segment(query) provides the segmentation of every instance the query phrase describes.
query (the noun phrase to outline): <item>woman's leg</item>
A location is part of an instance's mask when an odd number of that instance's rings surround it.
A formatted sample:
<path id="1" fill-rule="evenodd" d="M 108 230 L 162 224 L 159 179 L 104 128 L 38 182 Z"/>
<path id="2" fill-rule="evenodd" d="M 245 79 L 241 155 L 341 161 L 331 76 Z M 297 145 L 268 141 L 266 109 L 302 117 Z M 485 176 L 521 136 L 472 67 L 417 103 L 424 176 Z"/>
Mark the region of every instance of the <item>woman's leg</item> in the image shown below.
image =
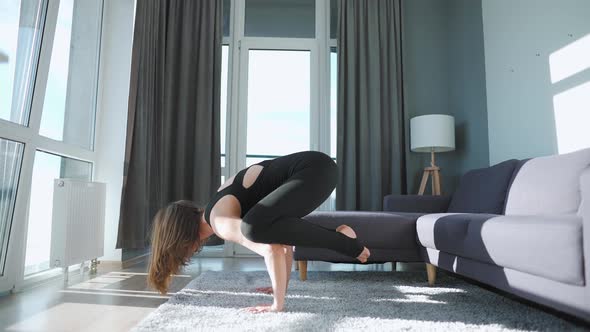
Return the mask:
<path id="1" fill-rule="evenodd" d="M 288 285 L 290 278 L 292 270 L 293 262 L 293 247 L 289 245 L 285 246 L 282 247 L 284 247 L 286 262 L 286 274 L 287 278 L 286 283 L 286 288 L 288 288 Z"/>
<path id="2" fill-rule="evenodd" d="M 309 222 L 301 218 L 314 210 L 327 199 L 336 186 L 338 169 L 335 163 L 326 156 L 326 158 L 316 158 L 312 161 L 311 165 L 296 171 L 288 180 L 253 206 L 243 218 L 242 227 L 242 234 L 253 242 L 264 243 L 275 243 L 287 245 L 324 248 L 331 249 L 356 258 L 362 253 L 363 247 L 357 239 L 353 239 L 339 232 Z"/>

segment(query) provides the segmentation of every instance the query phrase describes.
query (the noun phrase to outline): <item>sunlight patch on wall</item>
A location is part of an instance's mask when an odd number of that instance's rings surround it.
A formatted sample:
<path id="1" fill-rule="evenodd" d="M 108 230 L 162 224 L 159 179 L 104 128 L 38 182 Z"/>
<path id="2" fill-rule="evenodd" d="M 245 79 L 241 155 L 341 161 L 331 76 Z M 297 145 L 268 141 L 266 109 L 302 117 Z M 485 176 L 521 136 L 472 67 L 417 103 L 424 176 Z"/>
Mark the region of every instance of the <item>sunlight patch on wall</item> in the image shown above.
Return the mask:
<path id="1" fill-rule="evenodd" d="M 551 54 L 549 57 L 551 80 L 552 84 L 572 76 L 590 67 L 590 34 L 589 34 Z"/>
<path id="2" fill-rule="evenodd" d="M 590 82 L 580 85 L 554 96 L 553 100 L 558 150 L 560 154 L 566 153 L 590 147 L 590 135 L 588 132 L 588 125 L 590 122 Z M 587 60 L 590 62 L 590 56 Z"/>

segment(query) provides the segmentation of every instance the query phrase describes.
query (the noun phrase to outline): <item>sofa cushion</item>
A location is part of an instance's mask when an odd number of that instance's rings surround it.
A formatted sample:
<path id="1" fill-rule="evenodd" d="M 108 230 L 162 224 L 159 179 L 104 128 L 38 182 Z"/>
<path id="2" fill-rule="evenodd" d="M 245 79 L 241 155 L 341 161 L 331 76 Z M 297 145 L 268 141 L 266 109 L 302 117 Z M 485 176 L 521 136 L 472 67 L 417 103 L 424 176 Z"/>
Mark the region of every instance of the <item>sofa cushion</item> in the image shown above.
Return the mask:
<path id="1" fill-rule="evenodd" d="M 450 197 L 446 195 L 441 196 L 437 195 L 392 195 L 384 196 L 383 203 L 383 211 L 389 211 L 399 213 L 401 212 L 406 213 L 420 213 L 424 214 L 429 213 L 442 213 L 447 211 L 450 201 Z"/>
<path id="2" fill-rule="evenodd" d="M 524 272 L 562 282 L 579 285 L 584 285 L 582 234 L 582 218 L 574 215 L 558 216 L 507 216 L 487 214 L 431 214 L 420 217 L 417 222 L 417 234 L 420 244 L 425 247 L 435 249 L 455 255 Z"/>
<path id="3" fill-rule="evenodd" d="M 530 158 L 526 159 L 523 159 L 518 161 L 515 167 L 511 178 L 508 185 L 505 202 L 504 205 L 502 214 L 506 214 L 505 211 L 506 211 L 507 199 L 508 193 L 509 193 L 515 178 L 518 173 L 524 164 L 530 160 Z"/>
<path id="4" fill-rule="evenodd" d="M 578 210 L 581 201 L 579 181 L 582 171 L 590 166 L 590 148 L 570 153 L 530 159 L 520 169 L 516 175 L 508 193 L 505 212 L 506 215 L 557 214 L 575 214 Z"/>
<path id="5" fill-rule="evenodd" d="M 472 170 L 463 175 L 449 205 L 448 212 L 483 213 L 501 214 L 503 212 L 508 185 L 512 177 L 514 169 L 518 162 L 516 159 L 511 159 L 490 167 Z"/>

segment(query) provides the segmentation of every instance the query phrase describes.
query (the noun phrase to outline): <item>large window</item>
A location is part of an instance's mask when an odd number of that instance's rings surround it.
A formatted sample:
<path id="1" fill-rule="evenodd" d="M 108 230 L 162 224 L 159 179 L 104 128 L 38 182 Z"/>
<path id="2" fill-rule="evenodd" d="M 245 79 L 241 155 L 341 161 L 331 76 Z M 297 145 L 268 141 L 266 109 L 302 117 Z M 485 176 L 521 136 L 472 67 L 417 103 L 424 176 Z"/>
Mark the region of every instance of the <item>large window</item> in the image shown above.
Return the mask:
<path id="1" fill-rule="evenodd" d="M 228 58 L 223 60 L 223 65 L 227 64 L 227 82 L 222 78 L 222 98 L 227 98 L 227 104 L 222 104 L 222 125 L 228 129 L 222 131 L 222 161 L 225 176 L 231 175 L 243 168 L 260 161 L 303 150 L 320 150 L 336 158 L 336 81 L 337 69 L 335 48 L 336 24 L 334 20 L 337 14 L 336 1 L 324 0 L 245 0 L 232 2 L 230 31 L 229 36 L 224 33 L 224 41 L 228 46 Z M 335 194 L 320 209 L 333 209 Z M 241 248 L 231 247 L 234 254 L 248 254 Z M 230 22 L 224 19 L 224 26 Z"/>
<path id="2" fill-rule="evenodd" d="M 336 134 L 337 130 L 337 71 L 338 67 L 337 58 L 336 48 L 335 47 L 331 49 L 330 56 L 330 122 L 330 156 L 335 159 L 337 151 L 337 138 Z"/>
<path id="3" fill-rule="evenodd" d="M 221 148 L 220 146 L 221 154 L 221 167 L 225 169 L 226 159 L 226 145 L 227 103 L 228 81 L 228 69 L 229 45 L 222 45 L 222 56 L 221 79 L 221 90 L 220 113 L 221 111 L 220 120 L 220 140 Z M 225 177 L 225 172 L 222 172 L 222 177 L 221 181 L 223 184 Z"/>
<path id="4" fill-rule="evenodd" d="M 259 161 L 299 151 L 310 149 L 310 51 L 254 50 L 249 50 L 248 77 L 247 132 L 246 165 L 250 165 Z"/>
<path id="5" fill-rule="evenodd" d="M 101 9 L 101 1 L 86 1 L 60 0 L 59 8 L 48 76 L 40 128 L 40 134 L 47 137 L 89 149 L 93 148 L 98 68 Z"/>
<path id="6" fill-rule="evenodd" d="M 223 37 L 229 48 L 228 60 L 224 59 L 223 65 L 228 65 L 228 82 L 231 89 L 225 94 L 226 82 L 222 76 L 222 98 L 227 98 L 227 107 L 222 103 L 222 124 L 228 131 L 222 130 L 222 163 L 225 167 L 225 175 L 232 174 L 245 167 L 260 161 L 303 150 L 320 150 L 336 158 L 336 79 L 337 71 L 335 47 L 337 4 L 334 0 L 246 0 L 232 2 L 231 16 L 234 20 L 228 37 Z M 230 133 L 230 141 L 225 140 L 226 132 Z M 224 26 L 229 25 L 229 20 L 224 17 Z"/>
<path id="7" fill-rule="evenodd" d="M 45 7 L 42 0 L 30 0 L 26 1 L 0 1 L 0 119 L 23 125 L 28 125 L 32 94 L 41 42 L 41 35 L 45 13 Z"/>
<path id="8" fill-rule="evenodd" d="M 8 237 L 10 232 L 16 197 L 17 188 L 23 153 L 23 144 L 16 142 L 0 138 L 0 276 L 4 275 L 8 242 Z"/>
<path id="9" fill-rule="evenodd" d="M 27 279 L 23 276 L 49 269 L 53 182 L 57 178 L 69 177 L 91 180 L 95 154 L 93 150 L 98 79 L 98 69 L 103 1 L 49 0 L 0 0 L 0 293 L 15 287 L 22 288 L 31 282 L 48 277 L 46 273 L 38 274 Z"/>

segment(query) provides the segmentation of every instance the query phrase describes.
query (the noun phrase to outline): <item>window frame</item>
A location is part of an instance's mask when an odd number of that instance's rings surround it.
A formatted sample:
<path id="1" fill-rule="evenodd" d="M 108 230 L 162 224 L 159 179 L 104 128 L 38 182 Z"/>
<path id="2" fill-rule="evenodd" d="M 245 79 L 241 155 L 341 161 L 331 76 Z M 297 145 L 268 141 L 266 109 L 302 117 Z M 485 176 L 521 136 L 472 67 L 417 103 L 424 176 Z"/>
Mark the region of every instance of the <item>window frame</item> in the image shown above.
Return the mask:
<path id="1" fill-rule="evenodd" d="M 241 52 L 247 53 L 247 49 L 254 48 L 310 50 L 311 78 L 310 113 L 310 149 L 324 152 L 330 155 L 330 56 L 331 48 L 336 46 L 336 39 L 330 39 L 330 0 L 315 0 L 315 38 L 302 38 L 252 37 L 244 36 L 245 18 L 245 5 L 247 0 L 231 0 L 232 7 L 230 11 L 230 33 L 228 37 L 223 37 L 223 44 L 229 45 L 226 127 L 225 167 L 222 168 L 222 174 L 226 178 L 244 168 L 246 163 L 246 132 L 247 128 L 246 119 L 247 105 L 240 89 L 241 86 L 247 86 L 244 75 L 247 75 L 247 56 Z M 235 245 L 227 242 L 224 247 L 224 255 L 230 257 L 250 256 L 248 254 L 236 249 Z M 318 209 L 323 210 L 333 210 L 335 205 L 330 198 Z"/>
<path id="2" fill-rule="evenodd" d="M 97 156 L 95 143 L 93 150 L 49 138 L 39 134 L 45 94 L 60 3 L 60 0 L 44 0 L 45 11 L 44 24 L 42 28 L 41 46 L 37 56 L 36 73 L 34 82 L 31 86 L 32 92 L 32 101 L 30 107 L 28 126 L 17 124 L 4 119 L 0 119 L 0 137 L 12 141 L 23 143 L 24 147 L 13 216 L 8 245 L 5 274 L 0 277 L 0 293 L 11 290 L 19 291 L 45 281 L 50 278 L 61 276 L 61 271 L 54 269 L 34 274 L 25 278 L 24 274 L 27 239 L 30 197 L 31 193 L 33 167 L 36 151 L 41 151 L 90 163 L 92 168 L 91 179 L 95 178 Z M 98 40 L 99 44 L 98 50 L 101 50 L 101 38 L 103 31 L 104 0 L 100 0 L 100 23 Z M 97 98 L 95 98 L 95 116 L 92 141 L 96 143 L 96 127 L 100 118 L 100 108 L 96 106 Z M 100 53 L 96 64 L 97 82 L 101 79 L 99 75 Z M 98 96 L 99 83 L 96 87 L 95 96 Z"/>
<path id="3" fill-rule="evenodd" d="M 240 67 L 248 67 L 241 52 L 250 48 L 284 49 L 311 50 L 311 80 L 310 149 L 330 153 L 330 48 L 336 46 L 336 39 L 330 39 L 330 0 L 316 0 L 315 21 L 316 38 L 300 38 L 250 37 L 244 36 L 245 12 L 245 4 L 247 0 L 232 0 L 229 37 L 223 37 L 223 44 L 229 45 L 228 71 L 228 83 L 226 125 L 226 166 L 223 173 L 226 177 L 245 167 L 246 156 L 245 149 L 245 113 L 240 88 L 244 83 L 240 82 L 248 72 Z"/>

